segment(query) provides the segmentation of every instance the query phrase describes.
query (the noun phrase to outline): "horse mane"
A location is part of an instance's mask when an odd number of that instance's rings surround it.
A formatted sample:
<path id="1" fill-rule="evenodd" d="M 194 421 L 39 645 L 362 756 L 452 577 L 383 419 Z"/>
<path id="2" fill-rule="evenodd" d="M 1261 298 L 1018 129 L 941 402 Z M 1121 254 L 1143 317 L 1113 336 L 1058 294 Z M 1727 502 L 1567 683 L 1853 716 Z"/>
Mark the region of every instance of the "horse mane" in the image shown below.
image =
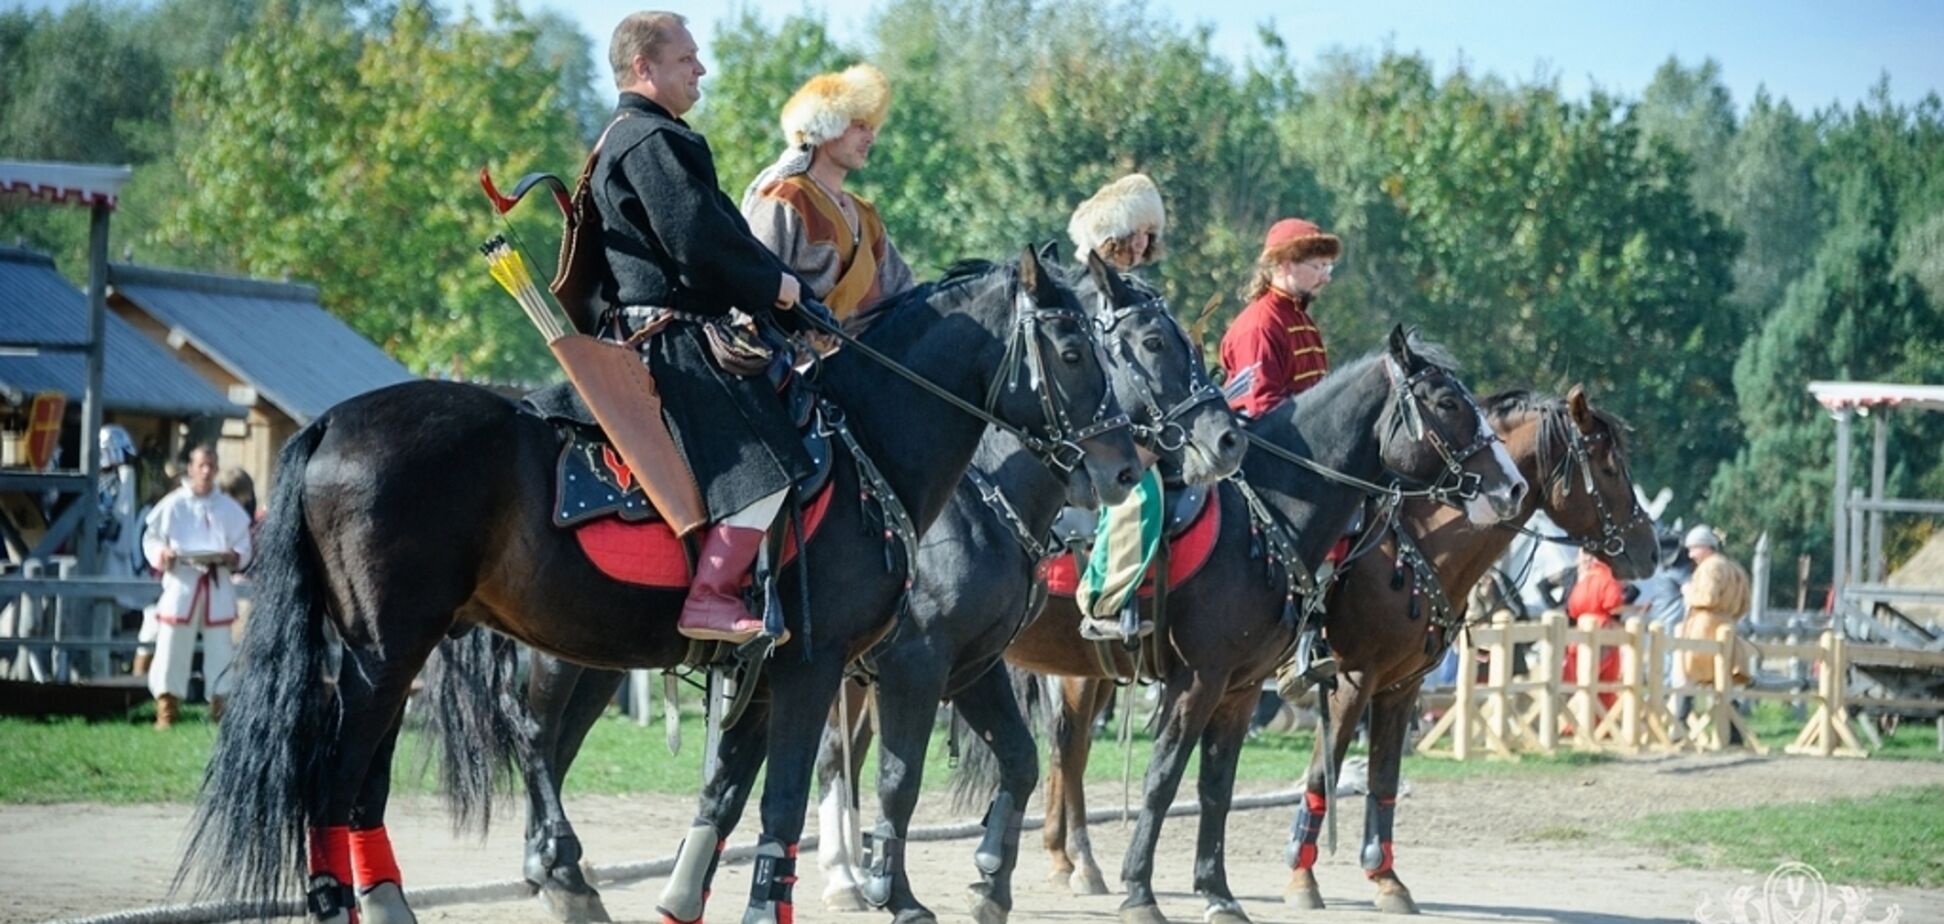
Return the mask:
<path id="1" fill-rule="evenodd" d="M 1564 462 L 1558 456 L 1569 444 L 1569 436 L 1565 428 L 1574 426 L 1566 401 L 1561 397 L 1519 388 L 1499 392 L 1484 399 L 1485 411 L 1495 426 L 1521 414 L 1538 415 L 1540 427 L 1536 442 L 1539 472 L 1553 472 L 1556 462 Z M 1595 419 L 1606 426 L 1614 441 L 1615 451 L 1623 463 L 1629 452 L 1631 427 L 1622 417 L 1588 401 L 1588 407 Z"/>

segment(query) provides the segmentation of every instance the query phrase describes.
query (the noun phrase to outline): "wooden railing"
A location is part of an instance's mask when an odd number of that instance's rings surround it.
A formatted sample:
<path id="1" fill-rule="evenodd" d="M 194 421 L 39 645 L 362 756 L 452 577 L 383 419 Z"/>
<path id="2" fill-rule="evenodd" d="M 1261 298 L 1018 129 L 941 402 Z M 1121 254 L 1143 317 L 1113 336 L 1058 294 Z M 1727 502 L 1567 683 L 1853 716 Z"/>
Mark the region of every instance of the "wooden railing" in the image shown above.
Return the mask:
<path id="1" fill-rule="evenodd" d="M 1576 626 L 1556 610 L 1535 623 L 1513 623 L 1505 612 L 1461 637 L 1456 687 L 1448 693 L 1427 692 L 1426 704 L 1446 706 L 1443 714 L 1417 742 L 1417 752 L 1464 759 L 1566 750 L 1628 753 L 1723 750 L 1734 744 L 1766 755 L 1770 749 L 1734 705 L 1773 701 L 1795 706 L 1808 719 L 1796 738 L 1783 748 L 1787 753 L 1826 756 L 1865 756 L 1850 722 L 1849 707 L 1863 702 L 1850 699 L 1845 682 L 1852 664 L 1896 663 L 1944 670 L 1944 653 L 1852 644 L 1833 631 L 1824 631 L 1813 641 L 1760 641 L 1742 637 L 1726 626 L 1712 640 L 1671 637 L 1661 626 L 1634 619 L 1617 628 L 1596 628 L 1590 620 Z M 1809 682 L 1738 685 L 1740 668 L 1780 660 L 1797 662 L 1790 676 L 1809 677 Z M 1683 681 L 1669 663 L 1684 656 L 1713 659 L 1713 679 L 1703 684 Z M 1608 647 L 1619 651 L 1620 679 L 1602 682 L 1596 674 L 1600 650 Z M 1574 681 L 1563 679 L 1570 645 L 1576 661 Z M 1944 702 L 1901 703 L 1906 708 L 1944 710 Z M 1674 704 L 1690 697 L 1694 708 L 1683 718 Z"/>

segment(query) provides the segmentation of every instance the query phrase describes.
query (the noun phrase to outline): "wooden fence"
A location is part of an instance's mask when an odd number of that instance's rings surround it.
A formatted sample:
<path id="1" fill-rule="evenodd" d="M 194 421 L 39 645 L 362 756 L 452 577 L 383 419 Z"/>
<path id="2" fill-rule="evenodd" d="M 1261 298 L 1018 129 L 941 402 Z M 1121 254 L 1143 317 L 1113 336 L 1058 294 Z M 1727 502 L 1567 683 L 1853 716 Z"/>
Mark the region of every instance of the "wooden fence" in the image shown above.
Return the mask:
<path id="1" fill-rule="evenodd" d="M 1449 693 L 1426 692 L 1427 706 L 1445 705 L 1444 713 L 1417 742 L 1417 751 L 1460 759 L 1568 750 L 1625 753 L 1722 750 L 1734 744 L 1766 755 L 1770 750 L 1735 708 L 1735 703 L 1785 702 L 1808 718 L 1799 735 L 1783 748 L 1787 753 L 1826 756 L 1866 756 L 1850 723 L 1850 707 L 1862 704 L 1848 695 L 1846 679 L 1853 664 L 1906 663 L 1944 671 L 1944 653 L 1851 644 L 1836 632 L 1824 631 L 1812 640 L 1763 641 L 1740 637 L 1725 626 L 1715 639 L 1682 639 L 1635 618 L 1620 628 L 1596 629 L 1591 619 L 1577 626 L 1556 610 L 1535 623 L 1514 623 L 1503 611 L 1490 623 L 1472 627 L 1461 640 L 1457 683 Z M 1738 667 L 1778 660 L 1796 662 L 1789 674 L 1807 681 L 1735 685 Z M 1713 679 L 1706 683 L 1685 682 L 1669 663 L 1683 654 L 1713 659 Z M 1598 650 L 1618 649 L 1620 679 L 1605 683 L 1597 677 Z M 1569 650 L 1577 660 L 1574 681 L 1563 679 Z M 1694 706 L 1684 719 L 1677 713 L 1675 703 L 1688 697 Z M 1904 704 L 1936 710 L 1944 703 Z M 1475 667 L 1485 664 L 1482 682 Z"/>

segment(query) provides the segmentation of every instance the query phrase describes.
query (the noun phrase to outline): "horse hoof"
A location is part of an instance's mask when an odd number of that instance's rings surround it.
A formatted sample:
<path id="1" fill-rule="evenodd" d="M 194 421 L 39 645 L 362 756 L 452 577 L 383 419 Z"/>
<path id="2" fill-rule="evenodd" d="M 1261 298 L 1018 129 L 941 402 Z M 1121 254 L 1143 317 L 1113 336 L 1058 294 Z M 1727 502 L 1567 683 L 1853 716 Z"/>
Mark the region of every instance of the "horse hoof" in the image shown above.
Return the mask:
<path id="1" fill-rule="evenodd" d="M 1098 869 L 1075 869 L 1068 879 L 1068 885 L 1073 895 L 1080 896 L 1091 896 L 1108 895 L 1109 891 L 1102 875 Z"/>
<path id="2" fill-rule="evenodd" d="M 903 910 L 893 917 L 893 924 L 938 924 L 937 918 L 927 909 L 921 908 Z"/>
<path id="3" fill-rule="evenodd" d="M 1010 914 L 1009 909 L 1002 907 L 990 897 L 982 886 L 976 885 L 969 888 L 967 894 L 968 910 L 975 924 L 1007 924 Z"/>
<path id="4" fill-rule="evenodd" d="M 569 924 L 605 924 L 612 921 L 598 893 L 590 887 L 585 891 L 574 891 L 553 882 L 549 882 L 539 887 L 538 896 L 542 905 L 556 920 Z"/>
<path id="5" fill-rule="evenodd" d="M 858 887 L 852 884 L 833 889 L 825 893 L 821 899 L 825 911 L 835 913 L 855 913 L 870 910 Z"/>
<path id="6" fill-rule="evenodd" d="M 1205 912 L 1203 918 L 1204 924 L 1254 924 L 1249 917 L 1237 907 L 1230 907 L 1212 908 Z"/>
<path id="7" fill-rule="evenodd" d="M 1292 885 L 1285 891 L 1284 898 L 1285 904 L 1297 910 L 1325 910 L 1325 904 L 1318 888 L 1312 883 L 1305 886 Z"/>
<path id="8" fill-rule="evenodd" d="M 1421 912 L 1408 892 L 1380 891 L 1375 900 L 1375 907 L 1379 912 L 1393 914 L 1415 915 Z"/>
<path id="9" fill-rule="evenodd" d="M 1168 919 L 1155 904 L 1146 904 L 1132 907 L 1122 907 L 1119 911 L 1119 917 L 1122 924 L 1169 924 Z"/>
<path id="10" fill-rule="evenodd" d="M 357 920 L 371 924 L 416 924 L 416 917 L 406 903 L 400 887 L 394 882 L 383 882 L 358 897 L 359 915 Z"/>

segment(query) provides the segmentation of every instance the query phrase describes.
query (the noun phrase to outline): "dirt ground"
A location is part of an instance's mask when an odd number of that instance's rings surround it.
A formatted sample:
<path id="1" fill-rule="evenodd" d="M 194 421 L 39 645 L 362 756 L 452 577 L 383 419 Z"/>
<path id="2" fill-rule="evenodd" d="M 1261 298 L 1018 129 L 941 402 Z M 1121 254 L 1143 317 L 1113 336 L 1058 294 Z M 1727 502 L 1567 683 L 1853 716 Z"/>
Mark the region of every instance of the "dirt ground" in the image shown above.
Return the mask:
<path id="1" fill-rule="evenodd" d="M 1556 775 L 1415 782 L 1400 804 L 1396 832 L 1398 869 L 1431 919 L 1576 922 L 1595 924 L 1693 920 L 1704 900 L 1721 909 L 1735 888 L 1760 889 L 1769 870 L 1689 870 L 1603 835 L 1612 825 L 1645 812 L 1797 801 L 1867 794 L 1898 786 L 1944 783 L 1944 764 L 1734 756 L 1689 757 L 1605 763 Z M 181 806 L 60 805 L 0 807 L 0 872 L 6 883 L 0 921 L 31 921 L 102 913 L 162 903 L 187 814 Z M 1341 806 L 1339 852 L 1322 858 L 1317 873 L 1329 911 L 1300 913 L 1281 904 L 1283 849 L 1290 809 L 1249 810 L 1231 816 L 1227 844 L 1231 885 L 1255 921 L 1381 921 L 1355 858 L 1362 823 L 1361 799 L 1345 799 Z M 415 886 L 517 879 L 519 818 L 510 806 L 486 843 L 452 837 L 433 803 L 394 804 L 391 826 L 406 877 Z M 686 799 L 580 798 L 572 804 L 591 862 L 609 864 L 670 856 L 693 808 Z M 1049 867 L 1036 831 L 1024 836 L 1014 921 L 1113 921 L 1120 895 L 1077 898 L 1045 881 Z M 909 859 L 918 891 L 944 921 L 963 922 L 962 887 L 973 879 L 970 840 L 910 844 Z M 1202 905 L 1189 891 L 1195 818 L 1174 818 L 1164 831 L 1156 881 L 1165 913 L 1177 921 L 1199 921 Z M 501 901 L 424 909 L 419 918 L 429 922 L 513 922 L 549 920 L 533 901 Z M 1901 905 L 1904 922 L 1944 921 L 1944 894 L 1906 888 L 1872 889 L 1864 921 L 1880 921 L 1891 904 Z M 603 888 L 607 906 L 617 921 L 659 921 L 653 906 L 662 882 L 647 880 Z M 873 922 L 886 916 L 821 911 L 822 876 L 806 856 L 798 889 L 800 920 Z M 737 921 L 748 882 L 748 865 L 724 867 L 716 881 L 710 919 Z M 1097 855 L 1112 884 L 1126 840 L 1119 822 L 1094 827 Z M 953 820 L 932 806 L 920 808 L 920 825 Z M 1096 804 L 1118 803 L 1119 793 L 1095 789 Z M 732 843 L 754 840 L 747 821 Z M 1591 836 L 1559 838 L 1570 827 Z"/>

